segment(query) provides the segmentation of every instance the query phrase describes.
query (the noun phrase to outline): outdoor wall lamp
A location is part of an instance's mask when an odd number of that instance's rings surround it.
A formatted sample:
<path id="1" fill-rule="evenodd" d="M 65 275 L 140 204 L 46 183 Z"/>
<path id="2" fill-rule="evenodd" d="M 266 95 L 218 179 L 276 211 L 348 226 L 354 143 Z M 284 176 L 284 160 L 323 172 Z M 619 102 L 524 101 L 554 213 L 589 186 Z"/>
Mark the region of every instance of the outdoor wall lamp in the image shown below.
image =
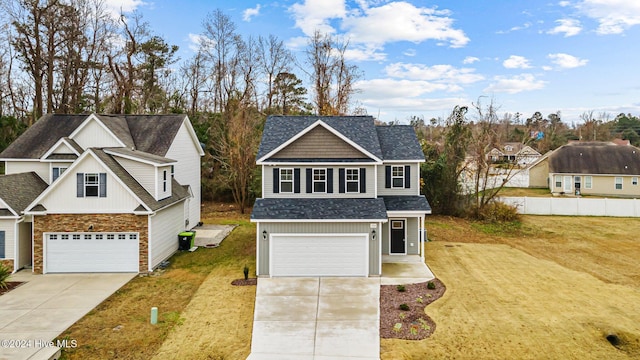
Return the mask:
<path id="1" fill-rule="evenodd" d="M 375 241 L 376 239 L 376 231 L 374 230 L 372 230 L 372 241 Z"/>
<path id="2" fill-rule="evenodd" d="M 267 232 L 265 229 L 262 233 L 263 240 L 266 241 L 267 239 Z"/>

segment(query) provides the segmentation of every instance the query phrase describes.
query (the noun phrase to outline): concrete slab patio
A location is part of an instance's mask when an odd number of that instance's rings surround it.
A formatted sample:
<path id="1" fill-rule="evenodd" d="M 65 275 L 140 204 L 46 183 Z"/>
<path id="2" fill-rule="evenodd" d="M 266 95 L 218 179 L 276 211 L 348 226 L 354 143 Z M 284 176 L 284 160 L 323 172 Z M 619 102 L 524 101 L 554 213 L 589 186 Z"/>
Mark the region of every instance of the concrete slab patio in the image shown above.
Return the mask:
<path id="1" fill-rule="evenodd" d="M 256 293 L 254 321 L 250 360 L 279 359 L 315 360 L 336 359 L 357 359 L 362 360 L 379 359 L 380 346 L 379 327 L 379 278 L 260 278 Z"/>
<path id="2" fill-rule="evenodd" d="M 13 360 L 30 359 L 49 359 L 57 353 L 59 349 L 50 343 L 56 337 L 98 305 L 113 293 L 137 275 L 132 273 L 104 274 L 56 274 L 34 275 L 27 271 L 21 271 L 11 276 L 10 281 L 20 281 L 25 283 L 0 297 L 0 339 L 2 343 L 0 347 L 0 360 L 9 359 Z"/>

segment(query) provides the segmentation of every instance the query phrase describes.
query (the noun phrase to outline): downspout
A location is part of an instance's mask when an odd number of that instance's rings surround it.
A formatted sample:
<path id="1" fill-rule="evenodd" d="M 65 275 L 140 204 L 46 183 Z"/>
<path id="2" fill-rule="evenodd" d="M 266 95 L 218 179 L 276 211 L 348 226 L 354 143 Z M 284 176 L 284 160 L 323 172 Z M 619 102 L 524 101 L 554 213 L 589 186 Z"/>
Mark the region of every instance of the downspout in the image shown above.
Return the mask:
<path id="1" fill-rule="evenodd" d="M 260 276 L 259 270 L 260 262 L 260 253 L 259 249 L 260 245 L 260 228 L 262 223 L 258 222 L 256 228 L 256 268 L 255 273 L 256 271 L 256 277 Z M 263 184 L 264 186 L 264 181 Z"/>

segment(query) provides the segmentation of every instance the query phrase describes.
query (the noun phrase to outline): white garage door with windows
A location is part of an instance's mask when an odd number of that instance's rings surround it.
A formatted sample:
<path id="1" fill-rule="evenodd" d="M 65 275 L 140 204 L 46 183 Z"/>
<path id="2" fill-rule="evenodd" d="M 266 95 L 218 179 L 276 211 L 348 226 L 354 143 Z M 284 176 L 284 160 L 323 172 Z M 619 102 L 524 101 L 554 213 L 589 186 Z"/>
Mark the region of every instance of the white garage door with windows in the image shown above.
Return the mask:
<path id="1" fill-rule="evenodd" d="M 138 272 L 139 233 L 45 233 L 45 254 L 44 264 L 46 273 L 89 272 Z"/>
<path id="2" fill-rule="evenodd" d="M 270 273 L 272 277 L 287 276 L 368 276 L 368 234 L 271 234 L 270 239 Z"/>

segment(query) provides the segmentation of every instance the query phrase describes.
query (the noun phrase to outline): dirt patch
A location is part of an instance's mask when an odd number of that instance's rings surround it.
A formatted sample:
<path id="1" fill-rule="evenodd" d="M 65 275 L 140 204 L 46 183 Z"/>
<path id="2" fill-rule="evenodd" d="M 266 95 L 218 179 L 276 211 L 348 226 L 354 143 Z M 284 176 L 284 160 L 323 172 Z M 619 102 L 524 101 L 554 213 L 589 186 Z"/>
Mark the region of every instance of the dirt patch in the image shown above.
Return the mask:
<path id="1" fill-rule="evenodd" d="M 403 285 L 405 291 L 398 291 L 398 285 L 382 285 L 380 291 L 380 337 L 388 339 L 395 338 L 395 339 L 418 340 L 424 339 L 428 337 L 435 331 L 436 325 L 434 321 L 425 313 L 425 307 L 441 297 L 447 289 L 440 280 L 435 279 L 430 281 L 421 283 Z M 400 310 L 401 303 L 408 305 L 408 310 Z M 432 289 L 428 288 L 428 282 L 432 282 L 436 286 Z"/>
<path id="2" fill-rule="evenodd" d="M 4 288 L 0 287 L 0 296 L 14 289 L 22 284 L 24 282 L 6 282 L 6 288 Z"/>
<path id="3" fill-rule="evenodd" d="M 257 285 L 257 278 L 251 278 L 247 279 L 237 279 L 232 281 L 231 284 L 237 286 L 246 286 Z"/>

